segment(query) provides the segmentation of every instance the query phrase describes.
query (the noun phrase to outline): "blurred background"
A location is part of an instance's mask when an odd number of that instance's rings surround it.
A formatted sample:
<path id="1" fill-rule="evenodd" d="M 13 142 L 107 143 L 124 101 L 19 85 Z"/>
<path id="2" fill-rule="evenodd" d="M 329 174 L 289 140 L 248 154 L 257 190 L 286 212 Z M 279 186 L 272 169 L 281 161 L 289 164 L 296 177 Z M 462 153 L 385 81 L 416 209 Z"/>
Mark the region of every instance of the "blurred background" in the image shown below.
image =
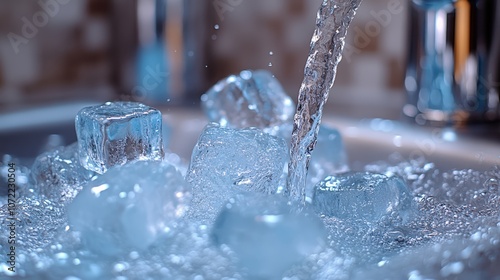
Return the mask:
<path id="1" fill-rule="evenodd" d="M 296 101 L 315 24 L 316 12 L 323 0 L 25 0 L 21 1 L 0 1 L 0 155 L 9 153 L 23 158 L 32 158 L 41 152 L 76 141 L 74 119 L 80 108 L 109 101 L 130 100 L 145 103 L 161 110 L 167 123 L 193 130 L 190 137 L 177 137 L 178 145 L 184 147 L 188 157 L 192 147 L 185 142 L 195 140 L 199 132 L 192 129 L 205 121 L 200 109 L 200 96 L 219 80 L 246 69 L 266 69 L 272 72 L 292 98 Z M 474 126 L 467 122 L 475 115 L 479 121 L 500 121 L 500 9 L 498 0 L 364 0 L 349 30 L 342 61 L 337 72 L 337 78 L 324 112 L 331 119 L 348 123 L 368 123 L 372 129 L 387 129 L 392 120 L 407 120 L 421 124 L 437 121 L 474 137 L 474 144 L 469 148 L 452 149 L 451 154 L 467 153 L 477 145 L 478 138 L 491 139 L 498 143 L 500 136 L 498 122 L 492 126 Z M 419 149 L 426 146 L 433 136 L 416 143 Z M 438 128 L 428 126 L 423 128 L 434 133 Z M 415 126 L 409 125 L 409 131 L 418 131 Z M 374 145 L 364 143 L 371 150 Z"/>
<path id="2" fill-rule="evenodd" d="M 272 72 L 295 100 L 303 77 L 303 70 L 315 21 L 315 14 L 322 0 L 42 0 L 38 1 L 0 1 L 0 113 L 52 104 L 79 101 L 135 100 L 158 106 L 197 106 L 201 95 L 213 84 L 228 75 L 247 69 L 266 69 Z M 363 2 L 350 29 L 343 60 L 339 68 L 336 82 L 326 109 L 334 114 L 362 117 L 399 118 L 406 97 L 403 88 L 406 53 L 409 0 L 371 0 Z"/>

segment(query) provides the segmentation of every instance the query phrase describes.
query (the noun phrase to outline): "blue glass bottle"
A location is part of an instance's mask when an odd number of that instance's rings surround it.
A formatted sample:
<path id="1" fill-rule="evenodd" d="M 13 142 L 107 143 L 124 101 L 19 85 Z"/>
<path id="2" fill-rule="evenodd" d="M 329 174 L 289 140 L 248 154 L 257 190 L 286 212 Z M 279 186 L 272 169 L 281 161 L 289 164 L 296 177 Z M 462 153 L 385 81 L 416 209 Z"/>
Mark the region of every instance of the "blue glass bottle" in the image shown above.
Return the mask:
<path id="1" fill-rule="evenodd" d="M 410 7 L 410 29 L 408 33 L 409 50 L 405 83 L 409 101 L 402 111 L 408 116 L 413 117 L 419 124 L 430 123 L 461 124 L 475 122 L 496 121 L 500 120 L 500 87 L 498 66 L 500 58 L 500 18 L 500 1 L 494 0 L 411 0 Z"/>
<path id="2" fill-rule="evenodd" d="M 410 116 L 412 113 L 420 113 L 428 120 L 444 121 L 455 109 L 455 99 L 453 93 L 453 65 L 450 64 L 453 55 L 451 48 L 447 44 L 446 35 L 446 29 L 448 12 L 452 7 L 452 0 L 413 0 L 411 9 L 411 29 L 409 33 L 410 39 L 410 53 L 405 84 L 409 94 L 410 102 L 405 108 L 405 113 Z M 413 108 L 408 108 L 408 106 L 413 106 Z"/>

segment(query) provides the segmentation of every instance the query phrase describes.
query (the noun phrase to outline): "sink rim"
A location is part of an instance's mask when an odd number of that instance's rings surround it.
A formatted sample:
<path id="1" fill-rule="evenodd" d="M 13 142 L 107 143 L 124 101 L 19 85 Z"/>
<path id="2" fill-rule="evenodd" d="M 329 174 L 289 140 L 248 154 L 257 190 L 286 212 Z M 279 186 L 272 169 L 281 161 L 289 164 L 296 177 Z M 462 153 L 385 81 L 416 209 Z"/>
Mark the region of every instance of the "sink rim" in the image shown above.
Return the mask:
<path id="1" fill-rule="evenodd" d="M 323 124 L 337 128 L 342 135 L 346 148 L 350 165 L 353 170 L 360 169 L 365 165 L 379 161 L 387 161 L 391 154 L 400 153 L 403 158 L 409 160 L 423 155 L 426 161 L 435 163 L 436 167 L 443 170 L 460 169 L 472 169 L 480 171 L 487 171 L 500 166 L 500 144 L 490 139 L 481 139 L 473 137 L 453 128 L 439 127 L 423 127 L 398 121 L 379 119 L 356 119 L 336 116 L 332 114 L 326 114 L 323 118 Z M 98 104 L 94 102 L 79 102 L 77 103 L 66 103 L 0 115 L 0 142 L 2 146 L 10 141 L 20 140 L 15 138 L 18 132 L 29 132 L 38 127 L 38 132 L 45 127 L 55 127 L 65 125 L 69 130 L 73 123 L 77 112 L 83 107 Z M 187 160 L 190 159 L 192 149 L 201 131 L 208 121 L 202 111 L 198 108 L 160 107 L 165 123 L 171 126 L 173 136 L 170 142 L 171 150 Z M 383 122 L 389 124 L 389 128 L 383 126 L 379 127 L 374 124 Z M 15 151 L 1 151 L 15 155 Z M 452 136 L 447 138 L 442 135 Z"/>

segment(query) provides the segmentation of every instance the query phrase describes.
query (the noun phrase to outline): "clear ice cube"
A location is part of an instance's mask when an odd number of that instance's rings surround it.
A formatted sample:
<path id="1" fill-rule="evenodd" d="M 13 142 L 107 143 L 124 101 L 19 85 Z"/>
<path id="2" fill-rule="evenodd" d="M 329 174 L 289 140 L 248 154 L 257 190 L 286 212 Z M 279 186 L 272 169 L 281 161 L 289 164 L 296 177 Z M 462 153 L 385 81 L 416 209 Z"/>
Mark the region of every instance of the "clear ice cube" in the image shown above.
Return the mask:
<path id="1" fill-rule="evenodd" d="M 105 104 L 83 108 L 78 114 L 75 121 L 79 148 L 79 152 L 81 164 L 86 168 L 101 174 L 105 172 L 109 168 L 116 165 L 122 165 L 128 162 L 136 159 L 145 160 L 161 160 L 163 156 L 162 137 L 162 117 L 161 112 L 155 109 L 139 103 L 129 102 L 107 102 Z"/>
<path id="2" fill-rule="evenodd" d="M 319 131 L 315 148 L 312 153 L 308 174 L 308 189 L 306 194 L 310 197 L 313 187 L 327 176 L 348 171 L 349 169 L 347 162 L 347 157 L 341 134 L 337 129 L 322 125 L 321 124 Z"/>
<path id="3" fill-rule="evenodd" d="M 223 126 L 238 128 L 256 127 L 261 128 L 265 128 L 277 126 L 292 121 L 293 115 L 295 111 L 295 106 L 292 100 L 286 93 L 275 77 L 269 72 L 265 70 L 260 70 L 254 71 L 246 70 L 237 75 L 232 75 L 218 82 L 202 96 L 202 106 L 210 121 L 219 123 Z"/>
<path id="4" fill-rule="evenodd" d="M 78 152 L 78 145 L 75 143 L 65 147 L 61 147 L 52 151 L 46 152 L 40 155 L 36 158 L 31 170 L 31 177 L 34 182 L 34 190 L 35 194 L 42 195 L 52 201 L 66 203 L 70 202 L 78 193 L 82 188 L 83 185 L 93 177 L 95 173 L 82 167 L 79 161 Z"/>
<path id="5" fill-rule="evenodd" d="M 191 162 L 185 179 L 193 186 L 193 203 L 196 207 L 197 214 L 213 219 L 223 202 L 231 196 L 233 191 L 249 191 L 270 194 L 274 194 L 284 187 L 285 177 L 283 173 L 288 157 L 288 149 L 283 139 L 267 134 L 256 128 L 240 129 L 224 128 L 214 122 L 206 126 L 193 150 Z"/>
<path id="6" fill-rule="evenodd" d="M 318 213 L 328 216 L 333 216 L 343 220 L 360 221 L 375 223 L 384 217 L 398 215 L 403 223 L 409 222 L 414 217 L 416 209 L 412 195 L 405 183 L 400 177 L 390 177 L 380 174 L 365 172 L 352 172 L 333 176 L 329 176 L 322 181 L 315 187 L 312 202 L 313 206 Z"/>
<path id="7" fill-rule="evenodd" d="M 217 218 L 212 231 L 212 238 L 217 246 L 226 245 L 235 253 L 240 267 L 253 279 L 277 279 L 294 264 L 298 263 L 311 254 L 319 252 L 326 243 L 326 232 L 321 220 L 314 215 L 306 211 L 300 212 L 288 205 L 286 200 L 280 196 L 265 196 L 261 194 L 248 193 L 243 195 L 239 195 L 229 201 L 223 208 Z"/>
<path id="8" fill-rule="evenodd" d="M 115 255 L 120 254 L 130 249 L 141 250 L 146 248 L 151 244 L 174 223 L 177 218 L 183 215 L 187 208 L 190 196 L 189 187 L 180 173 L 171 165 L 164 162 L 137 161 L 126 165 L 113 168 L 93 181 L 89 182 L 68 207 L 68 215 L 71 226 L 77 231 L 81 232 L 82 239 L 88 248 L 93 252 L 105 255 Z"/>

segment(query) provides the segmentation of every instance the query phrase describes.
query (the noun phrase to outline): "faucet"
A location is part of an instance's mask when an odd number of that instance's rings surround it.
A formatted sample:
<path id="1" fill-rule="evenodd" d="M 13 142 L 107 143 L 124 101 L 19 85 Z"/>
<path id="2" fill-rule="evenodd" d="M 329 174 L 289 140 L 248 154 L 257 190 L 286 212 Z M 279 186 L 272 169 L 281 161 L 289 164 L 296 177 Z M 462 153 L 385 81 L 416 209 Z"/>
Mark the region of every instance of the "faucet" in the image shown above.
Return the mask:
<path id="1" fill-rule="evenodd" d="M 403 110 L 404 114 L 414 119 L 419 124 L 431 123 L 450 124 L 464 124 L 474 122 L 488 122 L 500 120 L 500 105 L 499 101 L 500 87 L 500 74 L 498 66 L 500 62 L 500 2 L 493 0 L 412 0 L 410 6 L 409 54 L 405 82 L 405 87 L 408 93 L 408 101 Z"/>

